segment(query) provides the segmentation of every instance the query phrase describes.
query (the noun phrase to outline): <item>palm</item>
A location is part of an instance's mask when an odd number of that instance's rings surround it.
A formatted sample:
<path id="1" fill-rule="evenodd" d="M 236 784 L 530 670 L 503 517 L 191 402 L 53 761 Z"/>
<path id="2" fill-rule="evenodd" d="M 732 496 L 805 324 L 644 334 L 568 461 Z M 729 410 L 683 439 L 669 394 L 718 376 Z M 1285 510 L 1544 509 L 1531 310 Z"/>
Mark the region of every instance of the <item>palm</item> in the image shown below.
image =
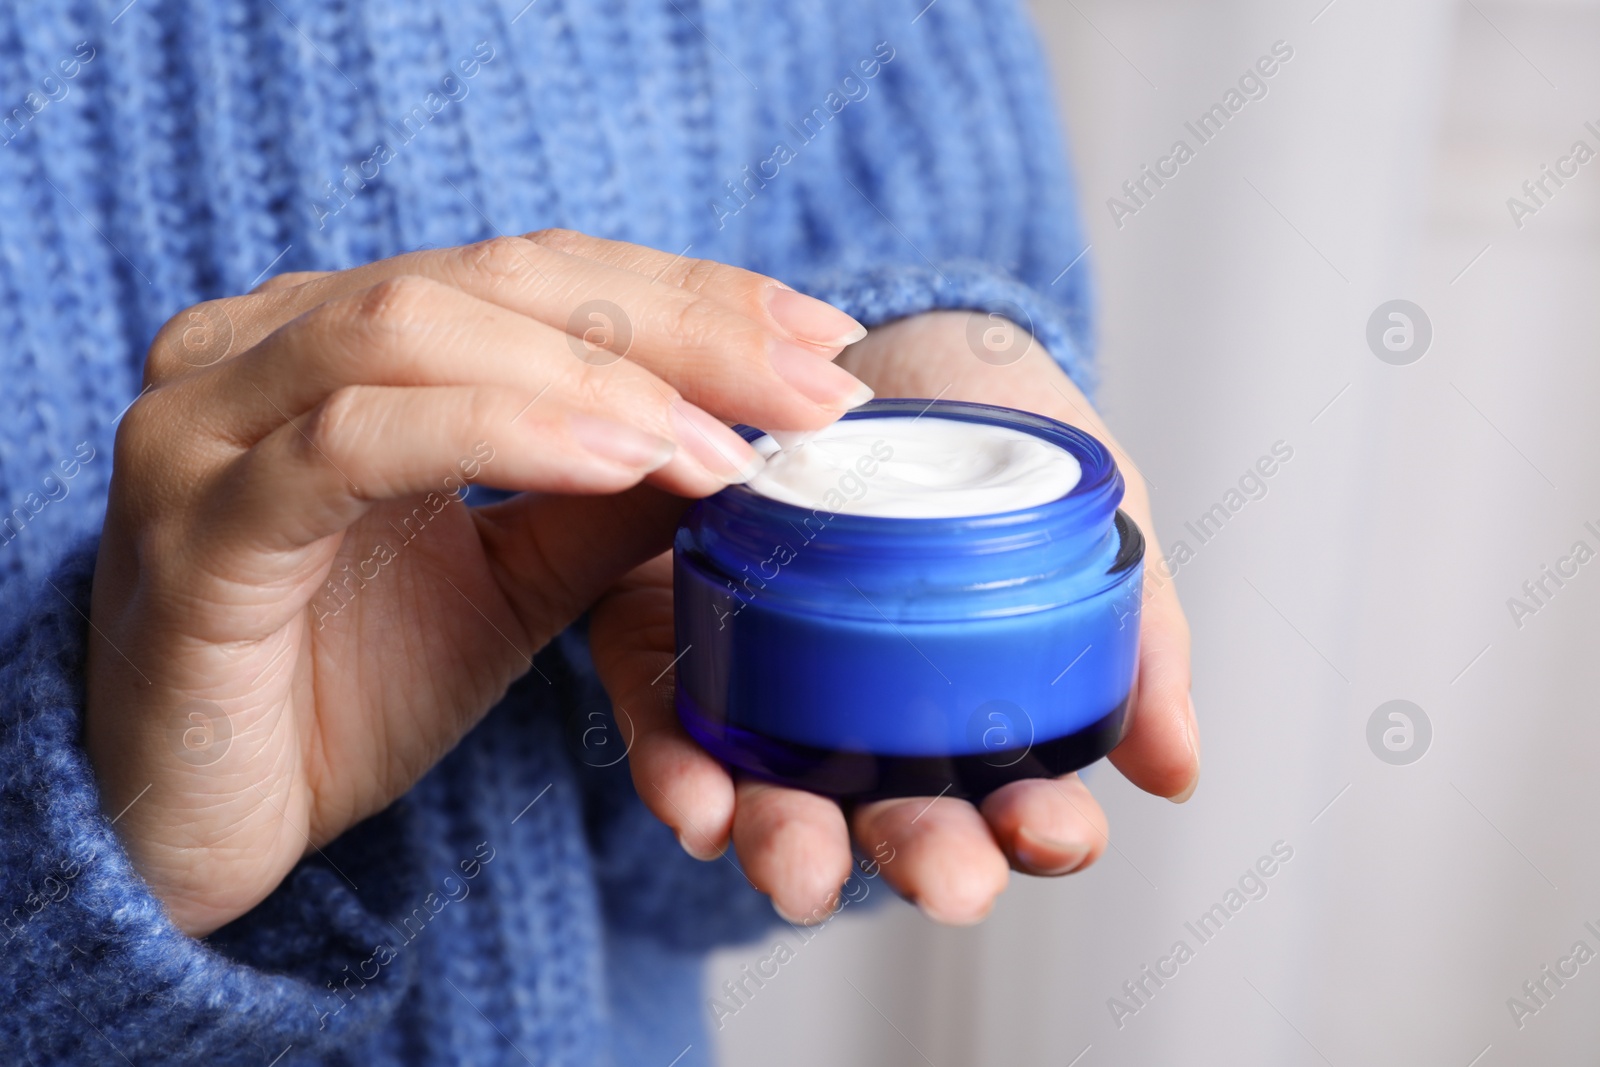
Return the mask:
<path id="1" fill-rule="evenodd" d="M 414 516 L 430 514 L 420 499 L 379 506 L 343 535 L 332 558 L 328 580 L 294 618 L 284 639 L 303 648 L 292 669 L 294 718 L 304 727 L 300 741 L 301 784 L 308 794 L 308 837 L 320 846 L 352 821 L 382 808 L 433 765 L 527 664 L 532 648 L 495 577 L 479 528 L 466 508 L 453 502 L 420 526 Z M 363 775 L 328 773 L 339 767 L 369 768 Z"/>
<path id="2" fill-rule="evenodd" d="M 682 501 L 748 477 L 760 458 L 722 419 L 809 430 L 826 424 L 871 392 L 829 359 L 865 331 L 846 314 L 750 272 L 558 230 L 412 254 L 334 273 L 281 276 L 255 292 L 187 308 L 158 332 L 146 365 L 147 387 L 120 418 L 116 465 L 89 615 L 99 637 L 90 650 L 84 736 L 102 796 L 138 870 L 186 932 L 207 933 L 258 903 L 301 856 L 402 794 L 467 731 L 541 648 L 617 578 L 665 547 Z M 467 481 L 522 495 L 471 513 L 447 497 Z M 625 330 L 591 338 L 583 297 L 599 293 Z M 677 497 L 628 491 L 646 480 Z M 625 340 L 627 360 L 595 355 Z"/>
<path id="3" fill-rule="evenodd" d="M 817 429 L 872 391 L 841 368 L 854 364 L 885 395 L 965 397 L 1042 410 L 1103 433 L 1084 399 L 1042 352 L 1005 368 L 971 358 L 963 316 L 934 312 L 881 328 L 832 365 L 828 359 L 865 332 L 845 315 L 745 271 L 560 231 L 390 259 L 337 274 L 282 277 L 254 294 L 191 308 L 164 327 L 150 351 L 147 389 L 120 419 L 113 484 L 93 587 L 85 737 L 103 801 L 137 868 L 183 930 L 203 934 L 251 909 L 304 855 L 402 794 L 475 723 L 546 642 L 594 603 L 593 648 L 603 682 L 632 726 L 631 766 L 641 797 L 696 855 L 714 857 L 732 842 L 750 879 L 788 916 L 815 916 L 850 871 L 850 832 L 882 863 L 889 883 L 948 922 L 979 918 L 1005 883 L 1006 865 L 1050 874 L 1090 863 L 1105 843 L 1102 814 L 1077 779 L 1008 785 L 981 805 L 910 798 L 842 810 L 826 798 L 732 777 L 685 735 L 673 712 L 669 537 L 685 502 L 748 476 L 756 454 L 719 419 L 779 428 Z M 1140 787 L 1185 797 L 1197 773 L 1185 625 L 1169 584 L 1148 599 L 1135 726 L 1112 760 Z M 573 360 L 572 293 L 605 292 L 636 311 L 627 360 Z M 522 494 L 490 508 L 435 507 L 448 463 L 486 438 L 499 452 L 480 482 Z M 1131 477 L 1126 508 L 1148 529 L 1142 486 Z M 405 531 L 420 502 L 429 517 Z"/>
<path id="4" fill-rule="evenodd" d="M 827 798 L 748 779 L 738 781 L 693 742 L 677 721 L 672 702 L 673 627 L 670 556 L 661 556 L 634 571 L 596 606 L 590 630 L 591 651 L 605 687 L 633 724 L 630 764 L 640 797 L 694 855 L 712 859 L 731 843 L 747 876 L 788 919 L 812 921 L 827 916 L 851 867 L 850 840 L 879 865 L 887 882 L 937 920 L 965 924 L 983 918 L 1006 883 L 1008 866 L 1033 874 L 1062 874 L 1092 864 L 1108 843 L 1105 815 L 1077 776 L 1011 783 L 975 805 L 950 798 L 901 798 L 859 805 L 848 814 Z M 1109 442 L 1111 437 L 1084 397 L 1036 345 L 1027 358 L 1005 368 L 972 358 L 964 314 L 937 312 L 882 327 L 846 353 L 842 362 L 886 396 L 946 396 L 1029 408 L 1083 426 Z M 1130 733 L 1110 760 L 1136 784 L 1156 794 L 1185 799 L 1196 782 L 1198 758 L 1188 686 L 1187 628 L 1169 582 L 1152 590 L 1143 613 L 1139 701 Z M 1129 490 L 1124 506 L 1145 531 L 1152 529 L 1142 480 L 1124 458 Z M 1152 535 L 1148 551 L 1159 555 Z"/>
<path id="5" fill-rule="evenodd" d="M 531 662 L 531 655 L 582 610 L 609 577 L 665 545 L 681 501 L 652 489 L 606 498 L 523 495 L 474 511 L 453 500 L 432 515 L 421 497 L 377 505 L 342 534 L 309 544 L 289 558 L 252 558 L 229 569 L 253 578 L 201 583 L 184 607 L 201 643 L 170 633 L 125 646 L 141 662 L 163 664 L 154 686 L 179 677 L 188 693 L 205 693 L 180 726 L 121 740 L 170 765 L 174 753 L 185 763 L 181 787 L 141 799 L 123 818 L 140 843 L 140 861 L 197 929 L 211 925 L 205 916 L 232 917 L 257 904 L 303 856 L 401 795 L 465 734 Z M 129 797 L 140 795 L 146 781 L 121 783 Z M 415 519 L 419 506 L 431 516 L 424 525 Z"/>

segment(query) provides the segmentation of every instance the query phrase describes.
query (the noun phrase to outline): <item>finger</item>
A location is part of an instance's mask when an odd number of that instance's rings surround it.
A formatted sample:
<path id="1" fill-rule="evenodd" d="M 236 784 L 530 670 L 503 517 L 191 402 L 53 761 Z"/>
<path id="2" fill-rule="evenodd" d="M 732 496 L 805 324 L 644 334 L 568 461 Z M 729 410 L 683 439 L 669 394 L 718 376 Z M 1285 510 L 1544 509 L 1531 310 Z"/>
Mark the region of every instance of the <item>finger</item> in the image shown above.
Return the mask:
<path id="1" fill-rule="evenodd" d="M 640 566 L 667 551 L 687 501 L 645 484 L 621 493 L 592 496 L 528 493 L 504 502 L 473 510 L 481 538 L 514 610 L 525 620 L 557 618 L 563 627 Z M 674 657 L 668 652 L 665 663 L 655 667 L 646 685 L 662 686 L 670 694 L 673 676 L 660 674 Z M 648 702 L 643 703 L 645 733 L 651 735 L 657 720 L 651 718 Z M 655 640 L 663 637 L 657 624 L 645 631 Z M 671 630 L 664 635 L 671 649 Z"/>
<path id="2" fill-rule="evenodd" d="M 1200 771 L 1198 728 L 1190 691 L 1190 633 L 1170 577 L 1165 573 L 1159 548 L 1151 537 L 1146 555 L 1146 594 L 1141 616 L 1139 663 L 1129 733 L 1108 758 L 1134 785 L 1179 803 L 1186 801 L 1197 787 Z"/>
<path id="3" fill-rule="evenodd" d="M 477 481 L 507 490 L 564 493 L 614 493 L 628 488 L 669 460 L 676 446 L 667 440 L 626 425 L 550 405 L 514 420 L 523 397 L 506 391 L 462 386 L 411 388 L 352 386 L 338 389 L 313 410 L 281 426 L 227 467 L 201 511 L 208 541 L 236 552 L 284 552 L 302 548 L 348 528 L 375 503 L 424 494 L 442 501 Z"/>
<path id="4" fill-rule="evenodd" d="M 774 325 L 794 338 L 833 351 L 865 338 L 866 328 L 825 302 L 804 296 L 767 276 L 719 262 L 671 254 L 637 244 L 599 238 L 564 229 L 549 229 L 526 234 L 527 239 L 537 244 L 582 257 L 742 309 L 759 320 L 763 311 Z"/>
<path id="5" fill-rule="evenodd" d="M 1083 869 L 1097 860 L 1108 842 L 1106 815 L 1075 773 L 1056 779 L 1031 779 L 1010 783 L 986 797 L 979 808 L 1000 848 L 1010 860 L 1013 869 L 1033 875 L 1057 876 Z"/>
<path id="6" fill-rule="evenodd" d="M 279 274 L 265 280 L 249 292 L 253 294 L 271 292 L 292 288 L 312 281 L 327 277 L 335 272 L 327 271 L 293 271 Z"/>
<path id="7" fill-rule="evenodd" d="M 826 304 L 793 292 L 762 276 L 730 268 L 719 274 L 715 297 L 522 238 L 504 237 L 458 248 L 408 254 L 335 274 L 259 300 L 250 320 L 259 326 L 275 316 L 283 321 L 329 300 L 335 300 L 405 274 L 431 278 L 564 332 L 572 358 L 603 366 L 625 356 L 669 381 L 693 402 L 725 418 L 780 429 L 817 429 L 872 396 L 866 386 L 826 358 L 865 333 L 854 320 Z M 825 341 L 796 341 L 795 331 L 817 333 L 816 321 L 827 320 Z"/>
<path id="8" fill-rule="evenodd" d="M 849 839 L 842 814 L 832 800 L 747 780 L 735 787 L 727 771 L 692 740 L 680 724 L 673 703 L 671 558 L 664 553 L 628 575 L 593 609 L 589 626 L 596 668 L 622 719 L 633 727 L 629 761 L 637 791 L 648 808 L 677 835 L 685 850 L 699 859 L 716 859 L 732 840 L 751 884 L 771 896 L 780 915 L 793 922 L 817 922 L 838 906 L 838 892 L 850 871 Z"/>
<path id="9" fill-rule="evenodd" d="M 920 907 L 932 919 L 949 925 L 969 925 L 983 920 L 1008 882 L 1008 863 L 983 818 L 969 802 L 952 798 L 898 798 L 865 804 L 855 811 L 851 824 L 858 844 L 879 858 L 883 874 L 895 890 Z"/>
<path id="10" fill-rule="evenodd" d="M 1153 529 L 1148 490 L 1142 475 L 1077 388 L 1061 375 L 1063 383 L 1057 390 L 1076 418 L 1113 450 L 1123 470 L 1127 488 L 1122 507 L 1144 532 L 1146 549 L 1139 660 L 1131 702 L 1129 732 L 1109 759 L 1136 786 L 1179 803 L 1186 801 L 1197 787 L 1200 770 L 1198 728 L 1190 692 L 1190 631 Z"/>
<path id="11" fill-rule="evenodd" d="M 721 417 L 779 429 L 817 429 L 873 395 L 863 383 L 825 358 L 865 333 L 854 320 L 823 303 L 791 292 L 756 274 L 731 269 L 721 276 L 715 297 L 653 280 L 648 276 L 519 238 L 501 238 L 447 252 L 439 262 L 444 279 L 475 295 L 565 331 L 577 358 L 604 363 L 620 355 L 647 367 L 695 403 Z M 803 325 L 821 317 L 831 322 L 814 342 L 796 342 L 791 323 Z"/>
<path id="12" fill-rule="evenodd" d="M 851 872 L 850 839 L 844 816 L 837 803 L 819 795 L 745 778 L 738 783 L 732 839 L 747 877 L 756 888 L 770 897 L 779 915 L 793 923 L 813 924 L 825 920 L 839 905 L 839 891 Z"/>
<path id="13" fill-rule="evenodd" d="M 625 736 L 630 737 L 629 765 L 638 795 L 655 816 L 675 832 L 684 849 L 699 860 L 719 857 L 728 845 L 734 819 L 735 789 L 728 771 L 689 737 L 678 719 L 674 704 L 674 633 L 671 555 L 664 552 L 627 575 L 593 607 L 590 619 L 590 645 L 598 675 L 612 702 Z"/>
<path id="14" fill-rule="evenodd" d="M 628 423 L 681 446 L 655 480 L 675 492 L 698 497 L 749 477 L 761 463 L 746 441 L 642 367 L 630 362 L 599 368 L 572 358 L 563 333 L 433 280 L 402 275 L 321 306 L 281 328 L 244 355 L 172 384 L 174 389 L 192 391 L 189 406 L 217 437 L 251 442 L 310 409 L 341 388 L 362 385 L 417 386 L 467 385 L 506 388 L 529 413 L 545 402 Z M 514 408 L 508 418 L 527 418 Z"/>
<path id="15" fill-rule="evenodd" d="M 1124 473 L 1127 490 L 1122 506 L 1145 534 L 1145 566 L 1138 669 L 1131 699 L 1129 732 L 1109 760 L 1136 786 L 1181 803 L 1187 800 L 1197 787 L 1200 770 L 1198 728 L 1191 697 L 1190 635 L 1188 625 L 1155 534 L 1147 486 L 1140 472 L 1074 384 L 1058 373 L 1062 383 L 1056 390 L 1071 409 L 1073 420 L 1087 427 L 1113 450 Z"/>
<path id="16" fill-rule="evenodd" d="M 1129 733 L 1109 758 L 1136 786 L 1181 801 L 1191 795 L 1199 777 L 1198 733 L 1190 699 L 1189 632 L 1170 574 L 1166 570 L 1154 531 L 1145 479 L 1084 395 L 1041 346 L 1033 346 L 1014 364 L 997 366 L 968 358 L 964 352 L 949 349 L 963 334 L 949 322 L 964 322 L 964 313 L 936 312 L 900 322 L 874 334 L 847 353 L 843 359 L 871 379 L 874 373 L 890 375 L 902 395 L 949 395 L 1039 412 L 1085 428 L 1114 452 L 1127 484 L 1122 507 L 1144 532 L 1146 549 L 1139 664 L 1129 712 Z M 1041 379 L 1050 386 L 1040 393 Z"/>
<path id="17" fill-rule="evenodd" d="M 158 331 L 146 355 L 143 384 L 145 388 L 161 385 L 175 378 L 238 356 L 307 306 L 299 288 L 309 282 L 333 276 L 334 272 L 322 271 L 285 272 L 265 280 L 244 296 L 216 299 L 188 307 L 171 317 Z"/>
<path id="18" fill-rule="evenodd" d="M 499 269 L 501 259 L 508 261 L 512 276 L 548 274 L 546 281 L 555 280 L 549 264 L 568 265 L 571 256 L 697 296 L 709 297 L 772 327 L 775 332 L 832 352 L 865 337 L 865 328 L 844 313 L 822 301 L 799 294 L 774 278 L 731 265 L 666 253 L 646 246 L 592 237 L 571 230 L 547 229 L 516 237 L 500 237 L 466 246 L 406 254 L 337 273 L 324 272 L 325 285 L 297 296 L 286 317 L 308 310 L 315 303 L 367 287 L 385 278 L 406 272 L 435 276 L 433 268 L 466 262 L 492 273 L 508 273 Z M 616 278 L 617 274 L 594 274 L 593 278 Z M 776 296 L 767 290 L 775 287 L 788 296 Z M 539 255 L 540 249 L 557 254 L 556 258 Z M 776 298 L 778 310 L 769 304 Z"/>

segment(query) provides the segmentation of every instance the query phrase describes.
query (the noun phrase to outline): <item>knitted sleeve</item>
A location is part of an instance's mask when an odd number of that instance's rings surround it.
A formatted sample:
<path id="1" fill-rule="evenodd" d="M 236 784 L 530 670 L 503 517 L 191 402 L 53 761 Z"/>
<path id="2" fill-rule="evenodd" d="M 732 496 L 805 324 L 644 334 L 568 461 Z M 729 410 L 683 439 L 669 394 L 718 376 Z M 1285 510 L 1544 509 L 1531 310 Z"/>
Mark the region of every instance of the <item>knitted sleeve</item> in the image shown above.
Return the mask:
<path id="1" fill-rule="evenodd" d="M 844 105 L 825 133 L 797 148 L 798 162 L 778 180 L 795 184 L 771 190 L 795 200 L 791 213 L 755 199 L 756 220 L 817 248 L 817 268 L 783 280 L 840 307 L 869 327 L 932 310 L 970 310 L 1001 316 L 1026 328 L 1087 394 L 1094 392 L 1092 249 L 1082 223 L 1074 174 L 1046 61 L 1024 4 L 959 1 L 935 5 L 913 4 L 921 13 L 911 27 L 885 26 L 875 62 L 860 66 L 859 102 Z M 1001 364 L 1020 351 L 984 349 L 984 323 L 975 319 L 974 355 Z"/>
<path id="2" fill-rule="evenodd" d="M 967 259 L 940 265 L 898 264 L 832 271 L 799 282 L 797 287 L 840 308 L 870 328 L 911 315 L 938 310 L 972 310 L 1009 320 L 1025 328 L 1087 394 L 1092 395 L 1096 381 L 1092 354 L 1085 350 L 1083 337 L 1073 326 L 1074 311 L 991 263 Z M 998 342 L 984 336 L 992 328 L 981 319 L 976 319 L 969 339 L 975 357 L 1003 364 L 1022 355 L 1011 346 L 1028 344 L 1026 339 L 1002 334 Z"/>
<path id="3" fill-rule="evenodd" d="M 39 591 L 27 617 L 0 648 L 0 1005 L 0 1058 L 9 1063 L 268 1064 L 292 1045 L 300 1056 L 327 1050 L 391 1014 L 414 977 L 415 959 L 403 958 L 382 969 L 371 966 L 374 946 L 394 938 L 388 926 L 336 869 L 373 885 L 398 882 L 405 849 L 394 809 L 327 849 L 327 858 L 302 863 L 260 907 L 204 942 L 176 930 L 131 864 L 108 817 L 100 812 L 94 777 L 80 742 L 89 586 L 94 564 L 93 543 L 74 552 Z M 331 982 L 365 966 L 362 994 L 348 1003 L 329 992 Z"/>

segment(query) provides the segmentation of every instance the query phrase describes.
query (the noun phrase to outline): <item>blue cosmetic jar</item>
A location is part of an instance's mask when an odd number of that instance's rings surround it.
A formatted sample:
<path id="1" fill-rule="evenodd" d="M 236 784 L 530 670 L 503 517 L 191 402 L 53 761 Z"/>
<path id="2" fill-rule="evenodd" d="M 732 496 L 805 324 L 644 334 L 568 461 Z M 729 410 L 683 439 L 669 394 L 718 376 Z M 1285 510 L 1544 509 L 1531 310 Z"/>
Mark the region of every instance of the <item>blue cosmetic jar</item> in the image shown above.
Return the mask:
<path id="1" fill-rule="evenodd" d="M 984 423 L 1026 432 L 1068 451 L 1080 463 L 1081 478 L 1065 496 L 1032 508 L 959 518 L 884 518 L 802 508 L 735 485 L 691 506 L 675 534 L 676 709 L 687 730 L 712 756 L 749 775 L 835 797 L 857 799 L 940 794 L 978 798 L 1015 779 L 1060 776 L 1101 758 L 1125 736 L 1136 676 L 1144 549 L 1142 532 L 1119 508 L 1125 485 L 1107 446 L 1077 428 L 1031 413 L 972 403 L 898 399 L 873 401 L 843 416 L 850 421 L 902 416 Z M 754 442 L 761 430 L 736 428 Z"/>

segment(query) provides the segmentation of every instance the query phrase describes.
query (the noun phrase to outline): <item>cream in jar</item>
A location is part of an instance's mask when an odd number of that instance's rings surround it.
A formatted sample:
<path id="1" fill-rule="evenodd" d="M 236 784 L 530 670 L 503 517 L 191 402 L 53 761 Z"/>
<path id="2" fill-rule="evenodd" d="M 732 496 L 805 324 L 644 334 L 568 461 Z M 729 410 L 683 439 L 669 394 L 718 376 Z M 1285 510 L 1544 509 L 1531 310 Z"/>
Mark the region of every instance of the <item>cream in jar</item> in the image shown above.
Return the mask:
<path id="1" fill-rule="evenodd" d="M 856 798 L 907 795 L 980 797 L 1019 778 L 1058 776 L 1091 763 L 1115 747 L 1127 728 L 1138 646 L 1144 538 L 1119 509 L 1124 484 L 1107 447 L 1079 429 L 1023 411 L 949 401 L 873 400 L 803 443 L 739 429 L 768 459 L 758 476 L 690 506 L 675 537 L 676 706 L 685 728 L 709 753 L 747 774 L 833 796 Z"/>
<path id="2" fill-rule="evenodd" d="M 780 449 L 778 440 L 768 434 L 753 443 L 767 463 L 747 486 L 765 497 L 807 509 L 828 506 L 833 513 L 890 518 L 949 518 L 991 514 L 1033 507 L 1065 496 L 1080 482 L 1081 466 L 1070 452 L 1038 436 L 1002 425 L 952 420 L 935 416 L 843 420 Z M 843 498 L 842 503 L 824 502 L 831 490 Z"/>

